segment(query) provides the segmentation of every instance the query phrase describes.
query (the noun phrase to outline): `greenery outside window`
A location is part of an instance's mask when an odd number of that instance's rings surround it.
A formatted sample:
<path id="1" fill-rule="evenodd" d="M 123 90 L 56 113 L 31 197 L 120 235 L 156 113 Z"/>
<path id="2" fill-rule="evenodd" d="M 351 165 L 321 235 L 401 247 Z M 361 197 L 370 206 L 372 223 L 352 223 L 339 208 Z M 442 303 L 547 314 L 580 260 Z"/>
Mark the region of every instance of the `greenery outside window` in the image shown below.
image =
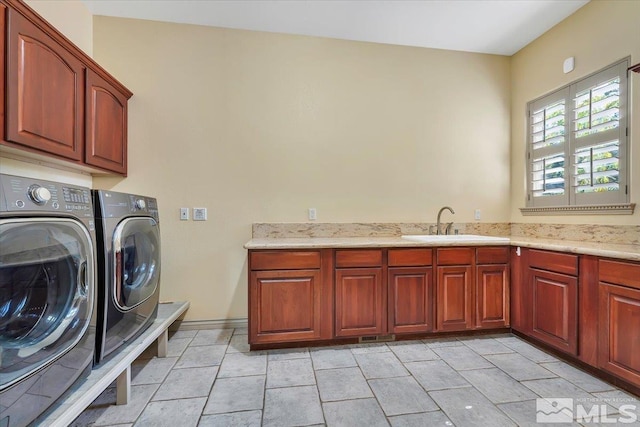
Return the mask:
<path id="1" fill-rule="evenodd" d="M 628 60 L 624 60 L 529 103 L 528 108 L 527 167 L 527 208 L 523 208 L 523 213 L 558 211 L 564 210 L 591 214 L 589 207 L 598 207 L 609 213 L 629 213 L 616 211 L 611 207 L 629 208 L 629 186 L 627 76 Z"/>

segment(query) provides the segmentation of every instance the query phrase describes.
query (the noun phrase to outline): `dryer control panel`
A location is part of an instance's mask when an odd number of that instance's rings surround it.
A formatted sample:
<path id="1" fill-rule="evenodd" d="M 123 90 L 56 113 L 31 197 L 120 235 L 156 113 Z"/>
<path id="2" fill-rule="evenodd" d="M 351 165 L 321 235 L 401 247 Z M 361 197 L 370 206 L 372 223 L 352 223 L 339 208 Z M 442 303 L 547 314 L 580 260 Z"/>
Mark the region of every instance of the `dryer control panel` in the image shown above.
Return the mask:
<path id="1" fill-rule="evenodd" d="M 156 199 L 152 197 L 123 193 L 101 190 L 94 190 L 94 197 L 96 197 L 96 216 L 104 218 L 121 218 L 133 216 L 148 216 L 153 217 L 159 223 L 158 205 Z"/>
<path id="2" fill-rule="evenodd" d="M 93 210 L 90 189 L 62 183 L 0 174 L 0 212 L 48 212 L 53 213 L 58 212 L 72 214 L 78 217 L 93 217 Z"/>

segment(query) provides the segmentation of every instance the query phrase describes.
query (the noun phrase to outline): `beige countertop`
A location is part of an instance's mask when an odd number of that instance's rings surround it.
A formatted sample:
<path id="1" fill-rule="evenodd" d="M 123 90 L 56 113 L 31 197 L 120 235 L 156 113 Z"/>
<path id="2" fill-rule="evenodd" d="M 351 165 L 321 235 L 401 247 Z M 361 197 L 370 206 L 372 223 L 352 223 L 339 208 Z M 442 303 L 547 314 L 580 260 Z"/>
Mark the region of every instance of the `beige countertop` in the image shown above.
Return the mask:
<path id="1" fill-rule="evenodd" d="M 420 242 L 403 239 L 399 237 L 348 237 L 326 238 L 311 237 L 307 238 L 256 238 L 251 240 L 244 245 L 245 249 L 255 250 L 286 249 L 349 248 L 415 247 L 441 247 L 464 246 L 486 246 L 505 245 L 518 246 L 589 255 L 629 260 L 640 261 L 640 245 L 626 244 L 599 243 L 514 236 L 490 241 L 480 240 L 472 238 L 454 241 Z"/>

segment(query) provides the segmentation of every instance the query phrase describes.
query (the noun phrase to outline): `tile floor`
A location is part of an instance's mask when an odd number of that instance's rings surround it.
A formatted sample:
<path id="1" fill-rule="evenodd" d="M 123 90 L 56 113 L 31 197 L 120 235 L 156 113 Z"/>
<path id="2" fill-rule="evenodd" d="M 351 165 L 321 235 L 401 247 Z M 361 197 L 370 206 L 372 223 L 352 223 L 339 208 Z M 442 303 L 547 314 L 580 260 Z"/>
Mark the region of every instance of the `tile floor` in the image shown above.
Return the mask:
<path id="1" fill-rule="evenodd" d="M 454 338 L 256 352 L 248 352 L 246 329 L 179 331 L 170 336 L 168 358 L 153 358 L 153 349 L 148 349 L 132 366 L 132 401 L 126 406 L 115 406 L 115 388 L 109 388 L 75 420 L 72 426 L 267 426 L 486 426 L 536 426 L 536 397 L 570 398 L 587 412 L 606 409 L 606 418 L 580 417 L 578 406 L 574 406 L 574 425 L 614 424 L 640 426 L 640 422 L 622 422 L 640 418 L 640 402 L 631 396 L 571 366 L 509 334 L 479 338 Z"/>

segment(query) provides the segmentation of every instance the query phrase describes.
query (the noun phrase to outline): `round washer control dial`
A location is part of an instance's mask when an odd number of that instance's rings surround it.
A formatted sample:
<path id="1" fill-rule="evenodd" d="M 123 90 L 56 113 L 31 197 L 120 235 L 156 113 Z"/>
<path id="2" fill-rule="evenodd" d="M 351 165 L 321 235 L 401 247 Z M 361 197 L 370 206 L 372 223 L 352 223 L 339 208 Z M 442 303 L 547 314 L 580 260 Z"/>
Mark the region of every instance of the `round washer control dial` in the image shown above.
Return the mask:
<path id="1" fill-rule="evenodd" d="M 51 195 L 50 191 L 46 188 L 38 185 L 33 185 L 29 187 L 28 194 L 29 198 L 35 203 L 39 205 L 43 205 L 51 199 Z"/>
<path id="2" fill-rule="evenodd" d="M 145 209 L 146 207 L 146 203 L 144 199 L 137 199 L 135 202 L 135 207 L 138 209 Z"/>

